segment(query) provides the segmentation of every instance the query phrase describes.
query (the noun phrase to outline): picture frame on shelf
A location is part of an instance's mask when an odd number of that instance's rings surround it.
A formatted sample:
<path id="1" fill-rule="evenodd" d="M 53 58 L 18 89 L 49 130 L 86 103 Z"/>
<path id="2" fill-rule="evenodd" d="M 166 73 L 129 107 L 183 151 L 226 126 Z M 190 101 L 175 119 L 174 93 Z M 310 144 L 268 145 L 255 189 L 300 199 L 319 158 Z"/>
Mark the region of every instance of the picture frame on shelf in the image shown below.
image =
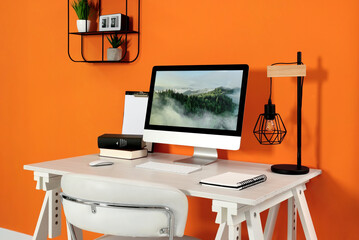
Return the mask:
<path id="1" fill-rule="evenodd" d="M 129 27 L 129 17 L 123 14 L 112 14 L 110 15 L 104 15 L 100 16 L 99 27 L 99 31 L 127 31 Z"/>
<path id="2" fill-rule="evenodd" d="M 107 17 L 103 17 L 100 22 L 100 32 L 101 30 L 102 29 L 108 29 L 109 25 L 109 18 Z"/>
<path id="3" fill-rule="evenodd" d="M 110 24 L 111 28 L 115 28 L 119 26 L 118 25 L 119 17 L 115 16 L 116 17 L 111 17 L 110 20 Z"/>

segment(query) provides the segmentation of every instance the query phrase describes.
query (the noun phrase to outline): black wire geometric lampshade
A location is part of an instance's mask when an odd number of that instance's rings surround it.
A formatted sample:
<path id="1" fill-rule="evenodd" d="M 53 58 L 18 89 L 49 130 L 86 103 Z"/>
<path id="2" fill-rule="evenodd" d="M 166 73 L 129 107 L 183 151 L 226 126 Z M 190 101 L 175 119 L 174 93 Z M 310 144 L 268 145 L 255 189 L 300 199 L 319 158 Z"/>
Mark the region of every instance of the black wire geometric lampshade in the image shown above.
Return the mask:
<path id="1" fill-rule="evenodd" d="M 265 105 L 265 114 L 260 114 L 254 128 L 253 132 L 256 138 L 260 144 L 267 145 L 271 145 L 280 144 L 283 140 L 287 132 L 286 128 L 280 115 L 275 112 L 275 105 L 271 103 L 271 99 L 269 99 L 268 104 Z"/>

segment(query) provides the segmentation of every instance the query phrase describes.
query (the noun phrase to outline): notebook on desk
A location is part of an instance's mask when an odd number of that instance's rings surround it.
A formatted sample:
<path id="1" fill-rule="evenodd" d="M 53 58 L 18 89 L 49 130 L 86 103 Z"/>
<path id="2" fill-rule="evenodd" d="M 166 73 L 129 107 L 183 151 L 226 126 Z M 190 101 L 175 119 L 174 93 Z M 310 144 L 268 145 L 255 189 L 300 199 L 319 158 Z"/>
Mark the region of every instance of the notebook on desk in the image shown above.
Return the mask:
<path id="1" fill-rule="evenodd" d="M 257 184 L 266 181 L 267 177 L 263 174 L 260 175 L 248 174 L 233 172 L 227 172 L 222 174 L 206 178 L 200 181 L 200 184 L 210 186 L 226 188 L 240 190 Z"/>

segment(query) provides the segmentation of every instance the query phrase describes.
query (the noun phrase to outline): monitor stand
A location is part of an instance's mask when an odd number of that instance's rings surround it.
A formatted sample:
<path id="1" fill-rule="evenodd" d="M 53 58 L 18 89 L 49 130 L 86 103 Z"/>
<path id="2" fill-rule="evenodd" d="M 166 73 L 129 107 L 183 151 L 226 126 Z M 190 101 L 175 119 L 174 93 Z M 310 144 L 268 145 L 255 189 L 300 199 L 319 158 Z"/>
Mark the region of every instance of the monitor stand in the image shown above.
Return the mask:
<path id="1" fill-rule="evenodd" d="M 207 165 L 217 161 L 218 157 L 217 149 L 212 148 L 208 148 L 194 147 L 194 152 L 192 157 L 178 160 L 175 161 L 175 163 L 181 163 L 199 165 Z"/>

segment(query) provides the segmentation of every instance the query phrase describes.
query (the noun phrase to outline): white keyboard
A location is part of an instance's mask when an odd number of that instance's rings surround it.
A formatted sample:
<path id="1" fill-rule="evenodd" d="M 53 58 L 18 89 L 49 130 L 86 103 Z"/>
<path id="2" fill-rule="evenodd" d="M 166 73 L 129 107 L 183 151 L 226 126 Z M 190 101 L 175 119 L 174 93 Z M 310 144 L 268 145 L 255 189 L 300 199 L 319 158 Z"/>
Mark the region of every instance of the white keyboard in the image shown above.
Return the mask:
<path id="1" fill-rule="evenodd" d="M 182 174 L 188 174 L 195 171 L 201 170 L 201 166 L 195 165 L 197 166 L 190 166 L 177 164 L 169 163 L 165 163 L 149 161 L 149 162 L 144 163 L 142 164 L 136 165 L 136 167 L 153 170 L 163 171 L 168 172 Z"/>

